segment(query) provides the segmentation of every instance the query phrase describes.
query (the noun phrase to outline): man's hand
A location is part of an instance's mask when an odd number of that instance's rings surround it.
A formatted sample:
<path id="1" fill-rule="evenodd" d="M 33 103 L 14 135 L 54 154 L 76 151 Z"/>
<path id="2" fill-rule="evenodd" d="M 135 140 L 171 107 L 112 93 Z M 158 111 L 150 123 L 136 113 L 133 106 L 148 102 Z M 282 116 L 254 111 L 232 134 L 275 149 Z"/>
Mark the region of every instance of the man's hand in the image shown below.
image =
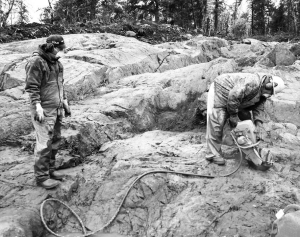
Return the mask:
<path id="1" fill-rule="evenodd" d="M 262 140 L 263 133 L 264 129 L 263 124 L 261 121 L 257 121 L 255 122 L 256 130 L 256 136 L 258 140 Z"/>
<path id="2" fill-rule="evenodd" d="M 70 108 L 68 104 L 68 102 L 65 98 L 65 100 L 63 100 L 63 106 L 65 113 L 65 117 L 71 117 L 71 112 Z"/>
<path id="3" fill-rule="evenodd" d="M 34 120 L 40 122 L 41 124 L 44 120 L 44 112 L 43 108 L 42 108 L 40 103 L 36 103 L 36 111 L 34 116 Z"/>
<path id="4" fill-rule="evenodd" d="M 231 115 L 229 119 L 229 123 L 231 128 L 236 128 L 237 125 L 240 120 L 238 117 L 238 115 Z"/>

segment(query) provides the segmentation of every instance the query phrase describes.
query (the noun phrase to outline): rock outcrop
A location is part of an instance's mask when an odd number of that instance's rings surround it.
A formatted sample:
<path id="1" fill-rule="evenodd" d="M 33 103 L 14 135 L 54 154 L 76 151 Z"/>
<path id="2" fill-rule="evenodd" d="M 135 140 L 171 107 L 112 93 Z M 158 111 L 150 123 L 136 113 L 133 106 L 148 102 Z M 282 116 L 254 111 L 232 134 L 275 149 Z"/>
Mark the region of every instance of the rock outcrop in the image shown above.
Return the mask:
<path id="1" fill-rule="evenodd" d="M 34 137 L 27 96 L 24 90 L 25 71 L 24 66 L 31 53 L 45 39 L 39 39 L 0 45 L 0 172 L 0 236 L 48 236 L 40 220 L 38 209 L 41 203 L 51 197 L 64 201 L 78 213 L 88 229 L 95 230 L 106 224 L 115 213 L 124 196 L 134 180 L 144 172 L 156 170 L 167 170 L 209 175 L 230 173 L 237 166 L 239 154 L 235 147 L 224 147 L 223 151 L 228 163 L 224 168 L 210 164 L 205 160 L 205 127 L 201 126 L 205 123 L 206 92 L 211 82 L 220 74 L 240 71 L 253 73 L 262 72 L 282 76 L 287 86 L 284 91 L 268 101 L 267 106 L 270 121 L 265 123 L 260 146 L 262 153 L 271 153 L 276 164 L 267 172 L 252 170 L 244 161 L 238 172 L 231 176 L 212 179 L 189 177 L 171 174 L 152 174 L 143 178 L 133 186 L 116 218 L 104 232 L 118 233 L 124 236 L 210 236 L 241 236 L 262 237 L 268 235 L 276 211 L 287 204 L 299 202 L 300 123 L 299 118 L 299 64 L 288 53 L 274 59 L 268 56 L 275 52 L 279 52 L 276 43 L 264 43 L 249 39 L 250 44 L 230 44 L 225 40 L 199 36 L 185 42 L 171 42 L 153 46 L 135 39 L 108 34 L 65 35 L 69 51 L 60 58 L 65 67 L 65 80 L 72 110 L 72 117 L 64 120 L 62 135 L 63 143 L 56 162 L 58 168 L 73 167 L 61 170 L 67 176 L 58 189 L 47 191 L 35 185 L 33 171 L 34 157 L 33 153 Z M 49 203 L 45 206 L 44 220 L 56 232 L 81 232 L 80 225 L 68 209 L 57 203 Z M 281 65 L 285 58 L 291 59 L 289 65 Z M 120 235 L 99 233 L 99 237 Z M 267 58 L 269 63 L 266 67 L 260 63 Z"/>
<path id="2" fill-rule="evenodd" d="M 231 58 L 235 59 L 239 66 L 241 67 L 254 66 L 257 62 L 261 60 L 269 53 L 270 53 L 273 47 L 273 43 L 266 42 L 262 42 L 257 40 L 251 39 L 247 39 L 247 41 L 251 43 L 250 44 L 246 44 L 242 43 L 242 44 L 236 42 L 231 45 L 226 47 L 226 46 L 221 48 L 221 55 L 222 57 Z"/>
<path id="3" fill-rule="evenodd" d="M 82 126 L 90 130 L 101 131 L 101 134 L 95 135 L 106 141 L 121 135 L 123 130 L 129 131 L 133 129 L 140 131 L 148 130 L 156 126 L 157 111 L 173 111 L 182 106 L 188 101 L 192 102 L 207 89 L 208 80 L 224 72 L 233 72 L 235 68 L 235 61 L 219 60 L 201 65 L 195 63 L 206 62 L 219 56 L 217 52 L 219 46 L 225 45 L 225 41 L 214 39 L 201 39 L 196 48 L 196 53 L 190 49 L 170 55 L 173 51 L 163 46 L 156 47 L 140 42 L 135 39 L 128 39 L 124 37 L 100 34 L 93 34 L 84 36 L 80 35 L 66 36 L 66 40 L 72 50 L 61 60 L 65 67 L 65 82 L 69 100 L 74 103 L 76 119 L 75 123 L 66 125 L 66 129 L 73 127 L 78 131 Z M 25 80 L 25 68 L 26 60 L 22 56 L 16 64 L 17 59 L 12 63 L 14 66 L 9 70 L 2 70 L 2 90 L 6 88 L 0 95 L 4 102 L 1 119 L 1 128 L 0 144 L 18 142 L 23 139 L 20 136 L 29 134 L 32 130 L 29 111 L 22 86 Z M 152 73 L 153 81 L 159 81 L 155 78 L 165 78 L 160 85 L 148 87 L 131 88 L 133 86 L 116 86 L 110 83 L 130 75 L 146 73 Z M 12 49 L 10 45 L 4 45 L 1 49 L 6 52 L 11 50 L 30 53 L 42 40 L 36 42 L 28 41 L 26 50 L 14 43 Z M 162 74 L 158 73 L 172 69 L 185 67 L 191 64 L 197 64 L 193 67 L 187 68 L 180 72 Z M 108 128 L 110 136 L 103 134 L 103 129 L 95 129 L 99 126 L 102 127 L 104 122 Z M 107 49 L 98 49 L 103 45 L 110 44 L 113 39 L 115 48 Z M 183 83 L 181 87 L 172 89 L 172 84 Z M 77 102 L 88 96 L 94 97 L 83 102 Z M 191 78 L 186 78 L 184 74 L 191 74 Z M 83 125 L 78 125 L 78 121 L 85 121 Z M 195 110 L 195 103 L 194 106 L 190 105 L 189 109 Z M 125 123 L 122 118 L 128 118 Z M 94 49 L 89 48 L 94 44 Z M 91 143 L 90 139 L 85 143 Z M 173 120 L 178 119 L 173 116 Z M 214 54 L 211 49 L 215 50 Z M 138 76 L 135 80 L 139 80 Z M 192 80 L 192 84 L 188 84 Z M 132 125 L 128 124 L 128 120 Z M 100 146 L 101 142 L 96 147 Z"/>
<path id="4" fill-rule="evenodd" d="M 291 49 L 291 45 L 290 45 L 286 43 L 280 43 L 275 46 L 275 47 L 271 52 L 260 59 L 259 64 L 264 65 L 269 67 L 280 66 L 289 66 L 293 64 L 296 60 L 296 56 L 294 54 L 290 49 Z"/>
<path id="5" fill-rule="evenodd" d="M 271 68 L 263 68 L 259 66 L 251 68 L 246 68 L 242 71 L 247 72 L 258 73 L 260 72 L 280 76 L 285 82 L 286 87 L 283 92 L 272 98 L 268 101 L 267 105 L 267 109 L 268 113 L 273 121 L 287 123 L 292 123 L 300 127 L 299 114 L 300 109 L 299 106 L 299 98 L 300 100 L 299 93 L 300 83 L 298 77 L 300 70 L 300 65 L 297 63 L 300 61 L 296 61 L 293 65 L 289 66 L 278 66 Z"/>

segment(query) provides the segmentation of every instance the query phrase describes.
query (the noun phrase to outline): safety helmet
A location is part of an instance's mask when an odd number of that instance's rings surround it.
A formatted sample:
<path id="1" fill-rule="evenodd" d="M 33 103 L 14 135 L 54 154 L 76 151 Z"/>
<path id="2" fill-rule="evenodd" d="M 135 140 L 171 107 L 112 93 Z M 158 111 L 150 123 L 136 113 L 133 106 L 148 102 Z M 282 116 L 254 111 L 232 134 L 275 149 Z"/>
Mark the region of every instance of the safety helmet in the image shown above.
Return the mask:
<path id="1" fill-rule="evenodd" d="M 281 92 L 285 87 L 284 82 L 285 81 L 281 80 L 283 79 L 277 76 L 272 76 L 273 91 L 273 95 L 277 95 L 276 94 Z"/>
<path id="2" fill-rule="evenodd" d="M 269 82 L 265 85 L 266 89 L 273 89 L 273 95 L 275 95 L 280 92 L 285 88 L 284 82 L 283 82 L 282 78 L 281 78 L 277 76 L 269 76 Z"/>

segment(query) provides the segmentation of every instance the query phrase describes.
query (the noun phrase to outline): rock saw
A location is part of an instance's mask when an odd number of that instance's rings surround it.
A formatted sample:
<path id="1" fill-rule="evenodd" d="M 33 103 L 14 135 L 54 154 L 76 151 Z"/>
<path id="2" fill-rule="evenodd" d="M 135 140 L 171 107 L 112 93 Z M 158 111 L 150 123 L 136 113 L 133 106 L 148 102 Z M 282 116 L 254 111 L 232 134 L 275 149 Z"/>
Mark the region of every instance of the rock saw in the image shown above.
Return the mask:
<path id="1" fill-rule="evenodd" d="M 258 149 L 258 146 L 259 142 L 258 142 L 256 137 L 255 126 L 251 120 L 246 120 L 238 123 L 236 128 L 232 131 L 231 130 L 232 139 L 233 137 L 235 143 L 242 151 L 245 156 L 245 158 L 249 164 L 249 165 L 255 169 L 264 171 L 269 169 L 269 168 L 273 166 L 273 159 L 269 153 L 263 158 Z"/>

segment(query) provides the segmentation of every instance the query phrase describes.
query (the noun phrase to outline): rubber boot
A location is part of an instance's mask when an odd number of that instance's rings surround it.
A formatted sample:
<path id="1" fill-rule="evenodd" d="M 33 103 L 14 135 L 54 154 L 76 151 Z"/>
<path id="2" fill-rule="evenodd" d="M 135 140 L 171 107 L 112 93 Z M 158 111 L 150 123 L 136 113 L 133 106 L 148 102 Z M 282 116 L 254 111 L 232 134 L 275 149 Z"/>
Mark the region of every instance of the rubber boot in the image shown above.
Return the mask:
<path id="1" fill-rule="evenodd" d="M 55 169 L 55 158 L 58 152 L 58 150 L 52 150 L 51 152 L 51 156 L 49 164 L 49 171 L 50 173 L 54 171 Z"/>
<path id="2" fill-rule="evenodd" d="M 50 178 L 53 179 L 58 180 L 62 180 L 65 176 L 62 172 L 58 171 L 53 171 L 48 173 L 50 173 Z"/>
<path id="3" fill-rule="evenodd" d="M 57 187 L 60 183 L 57 181 L 52 179 L 48 179 L 42 182 L 37 182 L 37 185 L 42 187 L 46 189 L 51 189 Z"/>
<path id="4" fill-rule="evenodd" d="M 206 157 L 206 160 L 214 163 L 218 165 L 225 165 L 226 161 L 225 163 L 225 159 L 220 156 L 215 156 L 211 157 Z"/>
<path id="5" fill-rule="evenodd" d="M 58 171 L 56 171 L 55 166 L 55 157 L 58 152 L 58 150 L 52 150 L 51 158 L 50 163 L 49 172 L 51 180 L 52 179 L 58 180 L 62 180 L 63 179 L 65 175 Z"/>

